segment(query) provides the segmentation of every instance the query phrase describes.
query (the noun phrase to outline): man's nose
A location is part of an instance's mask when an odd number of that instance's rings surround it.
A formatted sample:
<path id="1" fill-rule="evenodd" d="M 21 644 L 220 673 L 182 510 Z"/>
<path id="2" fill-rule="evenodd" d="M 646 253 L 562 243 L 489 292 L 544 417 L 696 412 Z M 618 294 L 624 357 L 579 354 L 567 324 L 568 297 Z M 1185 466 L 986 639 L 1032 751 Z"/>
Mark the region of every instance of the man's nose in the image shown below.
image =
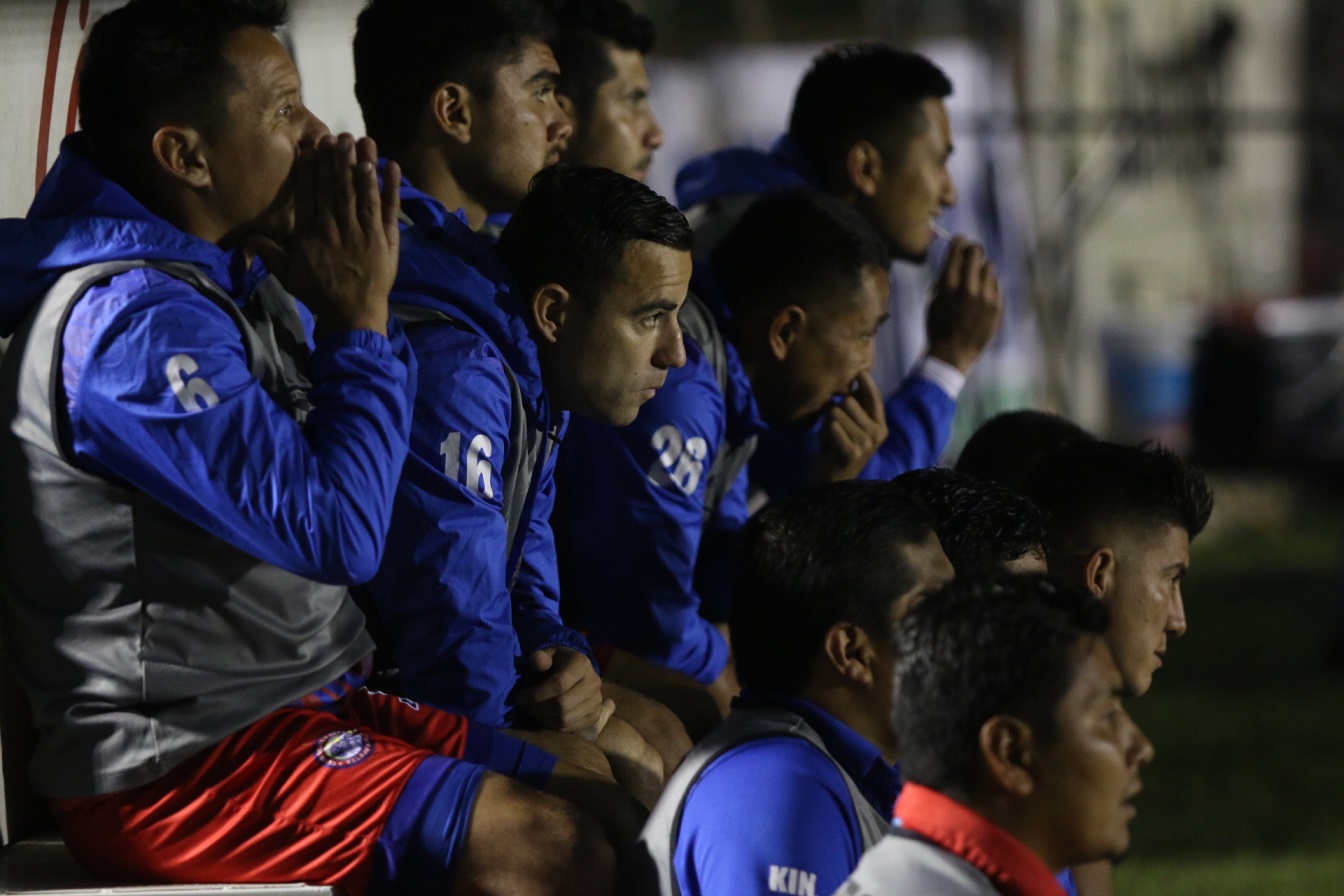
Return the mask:
<path id="1" fill-rule="evenodd" d="M 953 179 L 950 172 L 944 171 L 944 188 L 940 197 L 940 202 L 943 208 L 949 208 L 955 206 L 958 201 L 958 193 Z"/>
<path id="2" fill-rule="evenodd" d="M 556 143 L 566 140 L 572 135 L 573 129 L 571 120 L 559 103 L 555 102 L 553 106 L 554 111 L 552 120 L 548 129 L 549 138 L 551 142 Z"/>
<path id="3" fill-rule="evenodd" d="M 643 141 L 644 147 L 652 151 L 660 148 L 664 143 L 664 135 L 657 118 L 650 113 L 650 122 Z"/>
<path id="4" fill-rule="evenodd" d="M 1130 722 L 1134 727 L 1134 739 L 1130 751 L 1130 757 L 1133 765 L 1140 766 L 1149 764 L 1155 757 L 1155 749 L 1152 743 L 1131 718 Z"/>
<path id="5" fill-rule="evenodd" d="M 1177 593 L 1172 600 L 1167 619 L 1166 631 L 1177 637 L 1184 635 L 1188 627 L 1181 594 Z"/>
<path id="6" fill-rule="evenodd" d="M 668 333 L 659 344 L 655 353 L 654 360 L 655 366 L 665 369 L 670 368 L 680 368 L 686 363 L 686 356 L 682 332 L 679 325 L 675 324 L 668 329 Z"/>

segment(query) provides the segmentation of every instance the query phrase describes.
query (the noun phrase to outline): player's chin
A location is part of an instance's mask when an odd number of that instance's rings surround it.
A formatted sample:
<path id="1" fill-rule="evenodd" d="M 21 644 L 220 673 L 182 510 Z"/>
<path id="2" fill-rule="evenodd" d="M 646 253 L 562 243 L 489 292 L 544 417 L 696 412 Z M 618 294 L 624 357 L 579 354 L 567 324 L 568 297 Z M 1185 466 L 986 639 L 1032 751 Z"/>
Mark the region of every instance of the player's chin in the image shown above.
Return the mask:
<path id="1" fill-rule="evenodd" d="M 889 241 L 889 246 L 895 259 L 913 263 L 923 263 L 928 259 L 933 241 L 931 231 L 924 229 L 919 231 L 906 234 L 895 240 Z"/>
<path id="2" fill-rule="evenodd" d="M 293 206 L 286 208 L 272 209 L 262 216 L 258 217 L 235 232 L 243 237 L 239 242 L 249 246 L 257 237 L 278 244 L 283 244 L 293 236 L 295 231 L 295 219 Z"/>
<path id="3" fill-rule="evenodd" d="M 642 406 L 652 395 L 628 403 L 623 403 L 606 408 L 601 415 L 602 422 L 615 426 L 627 426 L 635 421 Z"/>

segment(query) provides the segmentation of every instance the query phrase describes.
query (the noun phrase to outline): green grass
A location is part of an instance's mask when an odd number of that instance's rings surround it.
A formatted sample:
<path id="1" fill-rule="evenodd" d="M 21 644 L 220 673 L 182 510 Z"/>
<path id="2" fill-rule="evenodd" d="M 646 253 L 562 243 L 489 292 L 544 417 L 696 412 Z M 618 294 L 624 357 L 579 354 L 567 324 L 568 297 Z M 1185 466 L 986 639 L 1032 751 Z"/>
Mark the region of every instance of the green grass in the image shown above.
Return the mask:
<path id="1" fill-rule="evenodd" d="M 1149 695 L 1130 702 L 1130 711 L 1156 745 L 1157 759 L 1145 774 L 1145 793 L 1139 797 L 1131 857 L 1116 870 L 1116 893 L 1128 896 L 1199 894 L 1325 896 L 1344 895 L 1344 674 L 1325 669 L 1321 651 L 1344 552 L 1344 507 L 1334 503 L 1305 510 L 1295 518 L 1291 531 L 1276 535 L 1227 533 L 1209 544 L 1196 543 L 1185 595 L 1190 632 L 1174 643 Z"/>
<path id="2" fill-rule="evenodd" d="M 1312 896 L 1316 894 L 1336 896 L 1344 891 L 1344 855 L 1323 853 L 1301 853 L 1275 856 L 1238 855 L 1230 857 L 1134 861 L 1121 866 L 1116 875 L 1116 893 L 1121 894 L 1161 894 L 1165 896 Z"/>

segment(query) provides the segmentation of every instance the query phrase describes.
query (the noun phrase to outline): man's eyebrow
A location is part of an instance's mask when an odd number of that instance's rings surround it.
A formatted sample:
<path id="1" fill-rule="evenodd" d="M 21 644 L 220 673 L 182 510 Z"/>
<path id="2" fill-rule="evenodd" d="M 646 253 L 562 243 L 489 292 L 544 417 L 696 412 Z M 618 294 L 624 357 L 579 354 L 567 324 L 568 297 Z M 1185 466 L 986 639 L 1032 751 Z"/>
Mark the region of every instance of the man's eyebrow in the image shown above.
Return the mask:
<path id="1" fill-rule="evenodd" d="M 639 316 L 654 311 L 676 311 L 679 307 L 679 303 L 668 299 L 658 299 L 649 302 L 636 308 L 631 312 L 633 316 Z"/>
<path id="2" fill-rule="evenodd" d="M 548 82 L 551 84 L 557 84 L 561 75 L 558 71 L 550 69 L 543 69 L 538 71 L 526 80 L 526 84 L 530 85 L 541 82 Z"/>
<path id="3" fill-rule="evenodd" d="M 297 97 L 301 95 L 301 85 L 296 78 L 295 80 L 282 82 L 274 86 L 270 93 L 271 102 L 275 103 Z"/>

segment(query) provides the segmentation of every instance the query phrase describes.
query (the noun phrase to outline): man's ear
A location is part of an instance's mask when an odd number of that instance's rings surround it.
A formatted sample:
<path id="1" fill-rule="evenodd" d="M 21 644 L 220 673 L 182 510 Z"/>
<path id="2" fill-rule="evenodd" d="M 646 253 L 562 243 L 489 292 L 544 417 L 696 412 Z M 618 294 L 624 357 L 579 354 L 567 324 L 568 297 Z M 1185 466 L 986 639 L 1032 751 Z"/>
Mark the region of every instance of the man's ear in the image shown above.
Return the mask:
<path id="1" fill-rule="evenodd" d="M 1017 797 L 1027 796 L 1033 791 L 1037 751 L 1032 730 L 1024 721 L 1011 716 L 993 716 L 980 727 L 978 745 L 989 781 L 999 789 Z"/>
<path id="2" fill-rule="evenodd" d="M 453 82 L 446 82 L 439 85 L 431 97 L 429 111 L 435 127 L 439 132 L 461 143 L 470 143 L 473 114 L 473 96 L 470 90 L 463 85 Z"/>
<path id="3" fill-rule="evenodd" d="M 807 312 L 798 305 L 790 305 L 779 310 L 770 318 L 767 333 L 767 338 L 769 353 L 777 361 L 784 360 L 807 321 Z"/>
<path id="4" fill-rule="evenodd" d="M 862 138 L 850 147 L 845 158 L 846 174 L 849 185 L 856 193 L 865 198 L 872 198 L 876 193 L 882 177 L 884 168 L 881 154 L 873 143 Z"/>
<path id="5" fill-rule="evenodd" d="M 205 144 L 201 133 L 193 127 L 165 126 L 156 131 L 151 141 L 151 148 L 158 166 L 170 176 L 194 188 L 204 188 L 210 186 L 212 182 Z"/>
<path id="6" fill-rule="evenodd" d="M 822 647 L 822 656 L 826 665 L 845 680 L 864 685 L 872 685 L 874 681 L 872 661 L 874 655 L 870 635 L 862 628 L 849 622 L 837 622 L 827 631 Z"/>
<path id="7" fill-rule="evenodd" d="M 541 341 L 552 344 L 556 342 L 571 309 L 572 296 L 565 288 L 557 284 L 551 283 L 540 287 L 533 293 L 531 307 L 535 332 Z"/>
<path id="8" fill-rule="evenodd" d="M 1105 598 L 1114 584 L 1116 569 L 1116 556 L 1114 550 L 1109 547 L 1094 548 L 1086 558 L 1084 566 L 1084 581 L 1089 591 L 1096 597 Z"/>

